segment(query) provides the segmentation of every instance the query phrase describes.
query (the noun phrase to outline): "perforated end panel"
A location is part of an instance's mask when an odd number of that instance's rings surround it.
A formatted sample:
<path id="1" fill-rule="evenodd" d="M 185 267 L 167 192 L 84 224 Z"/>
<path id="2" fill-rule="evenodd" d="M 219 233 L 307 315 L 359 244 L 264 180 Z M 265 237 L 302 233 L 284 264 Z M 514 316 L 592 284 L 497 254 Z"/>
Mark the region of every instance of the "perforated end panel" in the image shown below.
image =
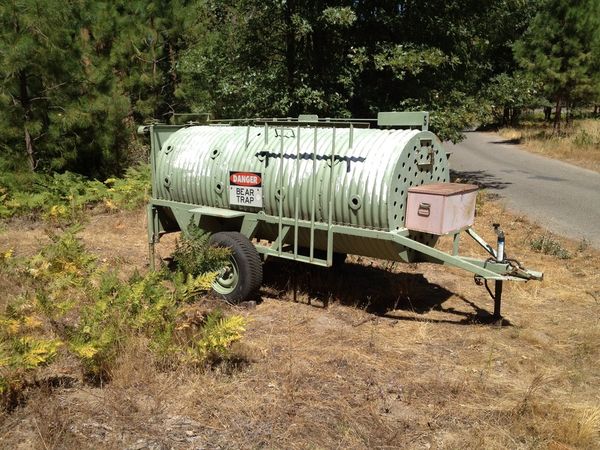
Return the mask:
<path id="1" fill-rule="evenodd" d="M 393 178 L 390 187 L 391 191 L 389 197 L 388 214 L 390 230 L 396 230 L 405 227 L 407 197 L 409 187 L 442 182 L 450 182 L 449 169 L 446 152 L 438 138 L 432 132 L 421 132 L 407 143 L 395 168 Z M 433 246 L 437 240 L 437 236 L 419 233 L 430 237 L 419 237 L 420 242 Z M 432 164 L 428 165 L 430 148 L 433 159 Z"/>

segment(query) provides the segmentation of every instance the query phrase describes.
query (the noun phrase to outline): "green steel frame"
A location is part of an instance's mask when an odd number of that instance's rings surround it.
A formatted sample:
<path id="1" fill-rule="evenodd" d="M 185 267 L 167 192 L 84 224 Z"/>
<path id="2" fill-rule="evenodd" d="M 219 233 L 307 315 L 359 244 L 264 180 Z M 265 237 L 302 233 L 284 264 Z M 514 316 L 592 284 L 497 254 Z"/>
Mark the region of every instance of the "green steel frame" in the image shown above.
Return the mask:
<path id="1" fill-rule="evenodd" d="M 490 255 L 492 259 L 480 259 L 458 255 L 458 245 L 454 246 L 452 255 L 409 238 L 409 230 L 405 228 L 393 231 L 384 231 L 294 219 L 257 213 L 250 213 L 219 208 L 207 207 L 157 199 L 152 199 L 148 207 L 148 240 L 150 247 L 150 260 L 154 264 L 154 244 L 158 242 L 161 233 L 160 216 L 161 207 L 166 207 L 172 210 L 179 224 L 202 223 L 202 217 L 225 219 L 242 219 L 238 230 L 249 239 L 253 239 L 259 222 L 278 225 L 280 231 L 276 240 L 270 245 L 255 241 L 256 250 L 266 258 L 270 256 L 299 261 L 326 267 L 332 266 L 333 250 L 333 242 L 336 235 L 344 235 L 389 241 L 398 244 L 399 251 L 403 248 L 410 249 L 427 256 L 429 262 L 452 266 L 468 271 L 486 280 L 523 281 L 533 279 L 540 280 L 544 275 L 540 272 L 523 269 L 506 262 L 494 262 L 495 251 L 470 228 L 454 233 L 454 241 L 456 245 L 462 232 L 474 238 Z M 282 243 L 293 228 L 295 236 L 299 228 L 309 229 L 312 235 L 315 230 L 327 231 L 327 259 L 314 258 L 314 246 L 308 256 L 298 254 L 297 240 L 294 239 L 293 250 L 284 250 Z M 212 232 L 219 230 L 208 230 Z"/>

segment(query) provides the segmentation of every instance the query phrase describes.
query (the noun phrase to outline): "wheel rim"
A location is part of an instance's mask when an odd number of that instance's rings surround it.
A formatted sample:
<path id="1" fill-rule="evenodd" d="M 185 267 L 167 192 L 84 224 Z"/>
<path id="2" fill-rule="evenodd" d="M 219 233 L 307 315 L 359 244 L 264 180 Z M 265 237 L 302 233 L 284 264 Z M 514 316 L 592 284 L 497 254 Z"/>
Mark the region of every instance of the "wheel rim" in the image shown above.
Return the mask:
<path id="1" fill-rule="evenodd" d="M 213 289 L 218 293 L 224 295 L 229 294 L 234 291 L 238 284 L 239 280 L 239 270 L 235 260 L 232 258 L 230 258 L 229 264 L 226 265 L 219 273 L 213 285 Z"/>

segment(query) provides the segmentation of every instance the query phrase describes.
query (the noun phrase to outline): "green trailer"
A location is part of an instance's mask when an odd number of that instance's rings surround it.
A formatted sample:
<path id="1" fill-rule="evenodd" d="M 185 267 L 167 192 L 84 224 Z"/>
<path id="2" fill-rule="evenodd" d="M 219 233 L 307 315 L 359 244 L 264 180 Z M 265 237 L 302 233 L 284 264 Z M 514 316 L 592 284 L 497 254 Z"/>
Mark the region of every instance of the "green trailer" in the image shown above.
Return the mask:
<path id="1" fill-rule="evenodd" d="M 214 285 L 214 290 L 228 301 L 239 302 L 254 294 L 262 284 L 262 260 L 275 257 L 328 267 L 349 254 L 406 262 L 426 261 L 453 266 L 473 273 L 478 282 L 495 281 L 495 291 L 488 290 L 495 300 L 494 317 L 499 320 L 503 281 L 542 280 L 542 273 L 526 269 L 515 260 L 504 258 L 504 234 L 497 225 L 498 245 L 494 248 L 477 235 L 472 227 L 475 204 L 474 186 L 450 184 L 448 156 L 438 138 L 428 130 L 429 115 L 425 112 L 391 112 L 379 114 L 376 120 L 319 118 L 310 114 L 294 118 L 267 118 L 238 121 L 211 121 L 178 125 L 151 124 L 140 127 L 139 132 L 151 138 L 152 195 L 148 207 L 148 237 L 151 264 L 154 268 L 154 246 L 164 233 L 186 231 L 191 223 L 210 235 L 210 243 L 231 248 L 231 264 L 223 270 Z M 469 236 L 481 246 L 488 257 L 477 259 L 459 255 L 460 236 Z M 434 247 L 440 235 L 453 235 L 453 251 L 449 254 Z"/>

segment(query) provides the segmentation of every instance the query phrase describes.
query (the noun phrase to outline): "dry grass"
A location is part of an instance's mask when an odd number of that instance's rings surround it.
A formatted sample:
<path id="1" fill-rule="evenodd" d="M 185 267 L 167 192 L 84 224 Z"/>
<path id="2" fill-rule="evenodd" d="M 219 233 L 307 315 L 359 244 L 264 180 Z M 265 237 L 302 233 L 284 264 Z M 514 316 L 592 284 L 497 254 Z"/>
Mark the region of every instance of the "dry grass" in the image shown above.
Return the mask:
<path id="1" fill-rule="evenodd" d="M 503 128 L 498 131 L 501 136 L 509 140 L 523 145 L 527 150 L 553 158 L 562 160 L 600 173 L 600 120 L 589 120 L 576 120 L 573 125 L 562 130 L 560 134 L 555 134 L 552 125 L 542 124 L 538 122 L 527 123 L 518 128 Z"/>
<path id="2" fill-rule="evenodd" d="M 530 240 L 548 233 L 539 226 L 505 211 L 501 203 L 485 200 L 480 203 L 476 227 L 489 242 L 494 240 L 491 224 L 500 214 L 507 236 L 507 253 L 546 273 L 544 282 L 514 283 L 506 287 L 504 314 L 511 325 L 499 328 L 479 324 L 491 311 L 491 300 L 467 273 L 432 265 L 391 265 L 386 262 L 355 257 L 335 272 L 273 260 L 267 264 L 263 301 L 256 308 L 239 311 L 250 319 L 248 334 L 236 350 L 239 360 L 204 371 L 179 367 L 159 367 L 142 339 L 124 349 L 109 386 L 91 386 L 79 381 L 71 386 L 31 389 L 27 403 L 0 418 L 0 446 L 6 448 L 176 448 L 424 448 L 451 449 L 600 448 L 600 253 L 575 241 L 552 237 L 572 255 L 564 261 L 551 254 L 537 253 Z M 146 260 L 143 212 L 121 215 L 99 216 L 89 223 L 83 235 L 99 255 L 121 266 L 144 268 Z M 0 234 L 0 250 L 10 245 L 20 253 L 37 231 L 30 230 Z M 53 370 L 79 380 L 67 363 Z M 173 240 L 159 245 L 163 257 L 169 255 Z M 297 273 L 297 303 L 293 303 L 292 274 Z M 465 242 L 464 253 L 477 254 L 476 245 Z M 122 227 L 123 223 L 134 224 L 135 228 Z M 450 248 L 447 238 L 440 246 Z"/>

